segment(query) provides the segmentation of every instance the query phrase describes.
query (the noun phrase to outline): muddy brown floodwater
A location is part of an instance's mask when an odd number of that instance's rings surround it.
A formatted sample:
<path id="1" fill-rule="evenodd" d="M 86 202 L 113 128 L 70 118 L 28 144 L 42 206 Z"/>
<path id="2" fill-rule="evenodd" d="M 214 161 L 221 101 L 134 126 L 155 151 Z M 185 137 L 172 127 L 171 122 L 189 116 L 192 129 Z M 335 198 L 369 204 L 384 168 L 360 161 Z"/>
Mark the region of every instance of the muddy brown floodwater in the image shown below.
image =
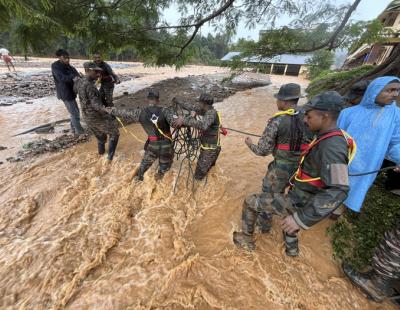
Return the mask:
<path id="1" fill-rule="evenodd" d="M 346 280 L 332 257 L 331 245 L 325 232 L 329 222 L 318 225 L 309 231 L 301 233 L 300 258 L 285 257 L 277 219 L 271 234 L 257 236 L 257 249 L 253 254 L 236 249 L 232 242 L 232 232 L 239 227 L 242 202 L 246 195 L 259 190 L 266 166 L 271 158 L 256 157 L 249 152 L 243 141 L 244 137 L 231 132 L 222 142 L 223 151 L 217 165 L 211 173 L 206 186 L 202 183 L 197 185 L 194 193 L 186 189 L 184 178 L 180 178 L 177 193 L 173 194 L 173 186 L 177 176 L 178 162 L 159 184 L 154 179 L 155 167 L 146 175 L 143 184 L 131 184 L 132 176 L 140 160 L 142 146 L 123 131 L 115 160 L 110 164 L 96 154 L 96 145 L 94 140 L 59 153 L 43 155 L 30 163 L 17 163 L 0 166 L 0 289 L 0 308 L 6 309 L 288 309 L 396 309 L 389 303 L 380 305 L 370 302 Z M 238 93 L 218 104 L 217 108 L 222 111 L 224 125 L 261 134 L 267 120 L 275 111 L 270 88 L 259 88 Z M 143 139 L 144 134 L 138 125 L 128 127 Z"/>

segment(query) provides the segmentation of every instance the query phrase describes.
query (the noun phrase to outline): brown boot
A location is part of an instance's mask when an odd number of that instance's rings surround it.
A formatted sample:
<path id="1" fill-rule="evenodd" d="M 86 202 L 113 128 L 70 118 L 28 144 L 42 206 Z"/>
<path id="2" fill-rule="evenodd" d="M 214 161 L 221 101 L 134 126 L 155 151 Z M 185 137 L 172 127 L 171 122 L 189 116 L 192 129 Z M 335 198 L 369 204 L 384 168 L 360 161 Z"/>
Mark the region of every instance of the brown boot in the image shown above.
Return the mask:
<path id="1" fill-rule="evenodd" d="M 252 235 L 246 234 L 243 232 L 234 232 L 233 235 L 233 241 L 236 246 L 241 247 L 246 250 L 249 251 L 254 251 L 256 247 L 255 244 L 254 240 Z"/>

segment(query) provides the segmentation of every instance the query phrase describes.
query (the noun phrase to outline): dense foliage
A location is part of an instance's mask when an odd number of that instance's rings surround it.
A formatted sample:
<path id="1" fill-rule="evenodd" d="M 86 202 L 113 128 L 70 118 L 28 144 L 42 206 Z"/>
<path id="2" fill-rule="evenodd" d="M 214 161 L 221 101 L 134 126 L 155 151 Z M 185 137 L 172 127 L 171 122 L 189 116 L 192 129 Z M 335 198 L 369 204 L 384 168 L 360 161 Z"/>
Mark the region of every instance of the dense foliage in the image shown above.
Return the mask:
<path id="1" fill-rule="evenodd" d="M 256 55 L 269 56 L 285 52 L 297 53 L 325 48 L 331 49 L 338 46 L 347 45 L 357 36 L 361 36 L 362 31 L 355 31 L 350 17 L 361 0 L 355 0 L 351 6 L 338 4 L 332 0 L 273 0 L 269 1 L 255 0 L 145 0 L 71 0 L 67 1 L 53 0 L 0 0 L 0 21 L 2 28 L 2 37 L 8 32 L 10 40 L 25 54 L 40 52 L 56 46 L 61 42 L 80 53 L 96 50 L 118 53 L 124 52 L 137 57 L 150 64 L 159 65 L 182 65 L 191 59 L 201 59 L 210 52 L 220 58 L 210 46 L 204 49 L 201 41 L 205 38 L 197 39 L 201 28 L 206 25 L 212 28 L 214 36 L 232 37 L 240 21 L 244 23 L 251 29 L 255 24 L 264 23 L 267 35 L 261 35 L 259 41 L 253 44 L 248 52 Z M 171 26 L 166 15 L 166 10 L 175 11 L 179 16 L 179 22 Z M 276 27 L 276 20 L 282 16 L 290 18 L 290 22 L 285 27 Z M 223 48 L 217 47 L 222 54 Z"/>
<path id="2" fill-rule="evenodd" d="M 335 258 L 350 263 L 358 268 L 363 268 L 369 264 L 372 256 L 377 245 L 383 236 L 384 232 L 395 227 L 397 222 L 400 217 L 400 197 L 390 193 L 378 186 L 374 186 L 369 192 L 365 201 L 361 215 L 348 210 L 340 220 L 330 227 L 329 232 L 332 238 L 333 249 Z"/>

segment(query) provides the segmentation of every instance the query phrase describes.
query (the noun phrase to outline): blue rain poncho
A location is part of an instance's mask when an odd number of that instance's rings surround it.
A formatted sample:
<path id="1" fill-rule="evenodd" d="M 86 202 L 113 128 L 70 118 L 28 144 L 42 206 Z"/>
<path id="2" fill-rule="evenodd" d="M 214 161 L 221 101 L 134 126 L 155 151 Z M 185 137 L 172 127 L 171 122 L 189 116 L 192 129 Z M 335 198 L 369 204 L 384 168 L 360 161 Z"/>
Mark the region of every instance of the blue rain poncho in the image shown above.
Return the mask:
<path id="1" fill-rule="evenodd" d="M 363 173 L 380 169 L 385 157 L 399 165 L 400 163 L 400 110 L 395 103 L 382 107 L 375 103 L 376 98 L 388 83 L 394 80 L 400 81 L 397 77 L 385 76 L 376 79 L 369 85 L 363 98 L 359 105 L 345 109 L 341 113 L 338 120 L 338 127 L 346 131 L 352 136 L 356 143 L 357 147 L 357 152 L 354 159 L 349 167 L 349 174 L 355 174 Z M 361 208 L 366 194 L 378 174 L 375 173 L 370 175 L 350 177 L 350 191 L 347 200 L 343 203 L 354 211 L 359 212 Z"/>

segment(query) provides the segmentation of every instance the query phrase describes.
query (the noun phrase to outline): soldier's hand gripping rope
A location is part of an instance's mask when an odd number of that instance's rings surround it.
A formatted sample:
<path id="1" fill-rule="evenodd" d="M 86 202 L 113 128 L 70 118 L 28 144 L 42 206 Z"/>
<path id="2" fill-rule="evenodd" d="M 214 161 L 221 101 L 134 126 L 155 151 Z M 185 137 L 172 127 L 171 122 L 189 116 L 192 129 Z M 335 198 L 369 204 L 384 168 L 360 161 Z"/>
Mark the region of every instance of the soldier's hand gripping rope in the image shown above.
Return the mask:
<path id="1" fill-rule="evenodd" d="M 179 127 L 174 130 L 173 134 L 173 138 L 174 152 L 177 159 L 182 159 L 180 165 L 177 178 L 174 187 L 174 192 L 176 191 L 177 185 L 182 172 L 183 166 L 186 162 L 188 170 L 188 174 L 186 182 L 186 188 L 188 188 L 191 180 L 192 182 L 192 190 L 194 187 L 194 171 L 193 166 L 194 162 L 198 159 L 199 151 L 201 145 L 199 132 L 197 129 L 188 127 Z M 175 105 L 175 110 L 177 114 L 181 116 L 191 112 L 184 109 L 174 98 L 173 102 Z"/>

